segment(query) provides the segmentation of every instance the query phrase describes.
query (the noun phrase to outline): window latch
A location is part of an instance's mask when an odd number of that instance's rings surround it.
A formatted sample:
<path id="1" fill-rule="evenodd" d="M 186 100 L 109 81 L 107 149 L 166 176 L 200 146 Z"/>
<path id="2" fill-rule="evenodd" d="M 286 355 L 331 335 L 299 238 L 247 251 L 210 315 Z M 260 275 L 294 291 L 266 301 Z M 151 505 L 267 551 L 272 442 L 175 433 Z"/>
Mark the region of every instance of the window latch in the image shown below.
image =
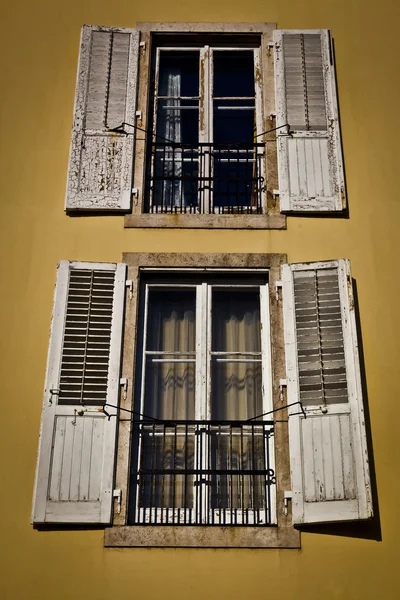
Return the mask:
<path id="1" fill-rule="evenodd" d="M 120 380 L 120 384 L 122 388 L 123 386 L 123 399 L 126 400 L 127 398 L 128 378 L 121 378 Z"/>
<path id="2" fill-rule="evenodd" d="M 131 280 L 126 280 L 125 285 L 127 286 L 125 287 L 129 289 L 129 299 L 132 300 L 133 294 L 133 281 Z"/>
<path id="3" fill-rule="evenodd" d="M 282 282 L 281 280 L 277 280 L 275 284 L 276 294 L 276 300 L 279 301 L 279 290 L 282 289 Z"/>
<path id="4" fill-rule="evenodd" d="M 292 491 L 284 491 L 284 515 L 287 516 L 288 514 L 288 506 L 289 500 L 292 501 Z"/>
<path id="5" fill-rule="evenodd" d="M 283 379 L 285 378 L 281 379 L 280 380 L 279 386 L 280 392 L 280 401 L 282 402 L 284 401 L 284 397 L 283 388 L 286 387 L 287 389 L 287 379 Z"/>
<path id="6" fill-rule="evenodd" d="M 119 489 L 114 489 L 113 492 L 113 498 L 118 500 L 117 501 L 116 513 L 119 514 L 121 513 L 121 503 L 122 495 L 122 491 L 119 487 Z"/>

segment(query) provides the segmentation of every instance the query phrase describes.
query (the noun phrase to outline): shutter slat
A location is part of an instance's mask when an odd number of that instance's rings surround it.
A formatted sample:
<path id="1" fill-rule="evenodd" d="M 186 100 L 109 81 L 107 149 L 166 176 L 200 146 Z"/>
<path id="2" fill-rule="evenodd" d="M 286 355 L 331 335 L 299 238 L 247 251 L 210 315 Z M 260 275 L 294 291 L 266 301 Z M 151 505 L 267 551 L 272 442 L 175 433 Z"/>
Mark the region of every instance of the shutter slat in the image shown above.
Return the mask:
<path id="1" fill-rule="evenodd" d="M 108 82 L 111 47 L 111 33 L 106 32 L 94 31 L 92 35 L 90 57 L 90 65 L 88 79 L 88 91 L 86 109 L 86 129 L 102 130 L 106 124 L 106 109 L 108 98 Z"/>
<path id="2" fill-rule="evenodd" d="M 110 128 L 120 126 L 125 120 L 125 110 L 127 91 L 129 56 L 129 50 L 130 38 L 129 34 L 115 33 L 113 36 L 113 40 L 110 69 L 109 95 L 107 117 L 107 123 Z"/>

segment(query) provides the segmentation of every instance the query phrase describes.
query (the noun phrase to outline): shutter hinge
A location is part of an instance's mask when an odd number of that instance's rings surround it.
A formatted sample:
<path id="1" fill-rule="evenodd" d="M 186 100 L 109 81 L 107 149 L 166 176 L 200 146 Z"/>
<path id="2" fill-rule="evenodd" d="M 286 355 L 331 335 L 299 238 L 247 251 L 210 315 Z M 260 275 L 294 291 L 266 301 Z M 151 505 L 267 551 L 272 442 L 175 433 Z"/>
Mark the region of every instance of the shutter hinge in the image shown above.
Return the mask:
<path id="1" fill-rule="evenodd" d="M 133 294 L 133 281 L 131 280 L 126 280 L 125 285 L 129 290 L 129 299 L 132 300 Z"/>
<path id="2" fill-rule="evenodd" d="M 289 500 L 292 501 L 292 495 L 293 497 L 292 491 L 284 491 L 284 515 L 287 516 L 288 514 L 288 504 Z"/>
<path id="3" fill-rule="evenodd" d="M 143 55 L 144 54 L 146 50 L 146 43 L 145 41 L 141 41 L 140 43 L 139 41 L 139 46 L 142 50 Z"/>
<path id="4" fill-rule="evenodd" d="M 142 119 L 142 112 L 141 110 L 137 110 L 135 114 L 136 118 L 140 120 Z"/>
<path id="5" fill-rule="evenodd" d="M 276 300 L 279 301 L 279 290 L 281 290 L 283 285 L 281 280 L 277 280 L 275 284 L 276 292 Z"/>
<path id="6" fill-rule="evenodd" d="M 269 114 L 269 118 L 271 121 L 276 118 L 277 114 L 276 112 L 272 112 Z"/>
<path id="7" fill-rule="evenodd" d="M 117 506 L 116 510 L 117 514 L 120 514 L 121 512 L 121 508 L 122 490 L 119 488 L 113 490 L 113 498 L 116 499 L 117 499 Z"/>
<path id="8" fill-rule="evenodd" d="M 282 402 L 284 401 L 284 397 L 283 388 L 286 387 L 287 389 L 287 379 L 285 378 L 281 378 L 279 382 L 280 396 L 280 401 Z"/>
<path id="9" fill-rule="evenodd" d="M 123 388 L 123 399 L 126 400 L 127 398 L 128 378 L 120 378 L 120 386 L 124 387 Z"/>
<path id="10" fill-rule="evenodd" d="M 269 49 L 274 49 L 275 45 L 276 44 L 272 41 L 273 42 L 269 42 L 268 41 L 267 46 Z"/>
<path id="11" fill-rule="evenodd" d="M 278 190 L 273 190 L 272 192 L 274 197 L 279 197 L 280 195 L 280 191 Z"/>

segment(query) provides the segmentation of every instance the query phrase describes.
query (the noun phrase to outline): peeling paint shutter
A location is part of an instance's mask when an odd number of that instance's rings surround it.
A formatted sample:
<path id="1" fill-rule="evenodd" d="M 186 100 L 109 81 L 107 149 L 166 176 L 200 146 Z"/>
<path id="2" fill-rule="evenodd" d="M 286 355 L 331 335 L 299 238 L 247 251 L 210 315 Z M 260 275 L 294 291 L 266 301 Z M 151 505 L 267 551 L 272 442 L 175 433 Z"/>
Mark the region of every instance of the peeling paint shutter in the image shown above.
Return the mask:
<path id="1" fill-rule="evenodd" d="M 82 28 L 73 125 L 68 172 L 66 203 L 66 211 L 91 210 L 126 211 L 130 209 L 135 130 L 130 124 L 135 124 L 137 91 L 139 32 L 133 29 L 115 29 L 87 26 Z M 118 133 L 109 131 L 122 126 L 126 133 Z"/>
<path id="2" fill-rule="evenodd" d="M 330 262 L 284 265 L 282 273 L 288 404 L 301 401 L 307 416 L 299 415 L 300 405 L 289 407 L 289 435 L 293 504 L 293 524 L 364 519 L 372 517 L 372 508 L 366 438 L 351 275 L 348 261 L 339 260 Z"/>
<path id="3" fill-rule="evenodd" d="M 110 523 L 111 515 L 116 435 L 116 417 L 108 419 L 100 409 L 106 402 L 117 406 L 119 397 L 119 383 L 126 268 L 125 264 L 85 263 L 71 263 L 62 260 L 58 268 L 45 387 L 32 519 L 34 523 Z M 107 412 L 115 416 L 117 410 L 107 406 Z"/>
<path id="4" fill-rule="evenodd" d="M 343 166 L 337 103 L 335 71 L 329 30 L 275 30 L 274 34 L 275 48 L 275 85 L 277 120 L 277 126 L 289 125 L 278 130 L 278 166 L 281 212 L 319 211 L 323 212 L 340 211 L 346 207 Z"/>

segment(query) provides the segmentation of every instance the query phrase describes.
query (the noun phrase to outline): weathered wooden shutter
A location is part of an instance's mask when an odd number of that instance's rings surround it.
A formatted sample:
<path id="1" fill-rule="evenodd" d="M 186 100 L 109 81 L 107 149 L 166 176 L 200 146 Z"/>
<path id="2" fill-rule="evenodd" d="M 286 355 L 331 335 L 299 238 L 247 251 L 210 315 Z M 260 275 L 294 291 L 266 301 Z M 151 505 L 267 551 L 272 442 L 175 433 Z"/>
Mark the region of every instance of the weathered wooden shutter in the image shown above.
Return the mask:
<path id="1" fill-rule="evenodd" d="M 330 262 L 284 265 L 282 273 L 288 404 L 301 401 L 307 417 L 299 414 L 300 405 L 289 407 L 289 433 L 293 504 L 293 520 L 294 524 L 365 519 L 372 516 L 372 507 L 363 404 L 351 274 L 348 261 L 340 260 Z"/>
<path id="2" fill-rule="evenodd" d="M 133 29 L 123 29 L 83 26 L 82 30 L 72 134 L 69 162 L 66 199 L 66 210 L 125 211 L 130 209 L 135 129 L 131 125 L 135 124 L 137 92 L 139 32 Z M 117 128 L 122 128 L 124 132 L 110 131 Z"/>
<path id="3" fill-rule="evenodd" d="M 116 437 L 116 408 L 107 407 L 107 412 L 115 416 L 108 419 L 101 410 L 105 403 L 118 405 L 121 347 L 125 289 L 126 264 L 85 263 L 61 261 L 58 268 L 44 397 L 32 519 L 34 523 L 109 523 L 111 518 Z"/>
<path id="4" fill-rule="evenodd" d="M 346 207 L 343 164 L 338 114 L 335 73 L 330 35 L 328 30 L 275 30 L 274 34 L 275 48 L 275 85 L 277 124 L 278 170 L 281 212 L 319 211 L 323 212 L 340 211 Z M 287 123 L 289 127 L 281 127 Z"/>

